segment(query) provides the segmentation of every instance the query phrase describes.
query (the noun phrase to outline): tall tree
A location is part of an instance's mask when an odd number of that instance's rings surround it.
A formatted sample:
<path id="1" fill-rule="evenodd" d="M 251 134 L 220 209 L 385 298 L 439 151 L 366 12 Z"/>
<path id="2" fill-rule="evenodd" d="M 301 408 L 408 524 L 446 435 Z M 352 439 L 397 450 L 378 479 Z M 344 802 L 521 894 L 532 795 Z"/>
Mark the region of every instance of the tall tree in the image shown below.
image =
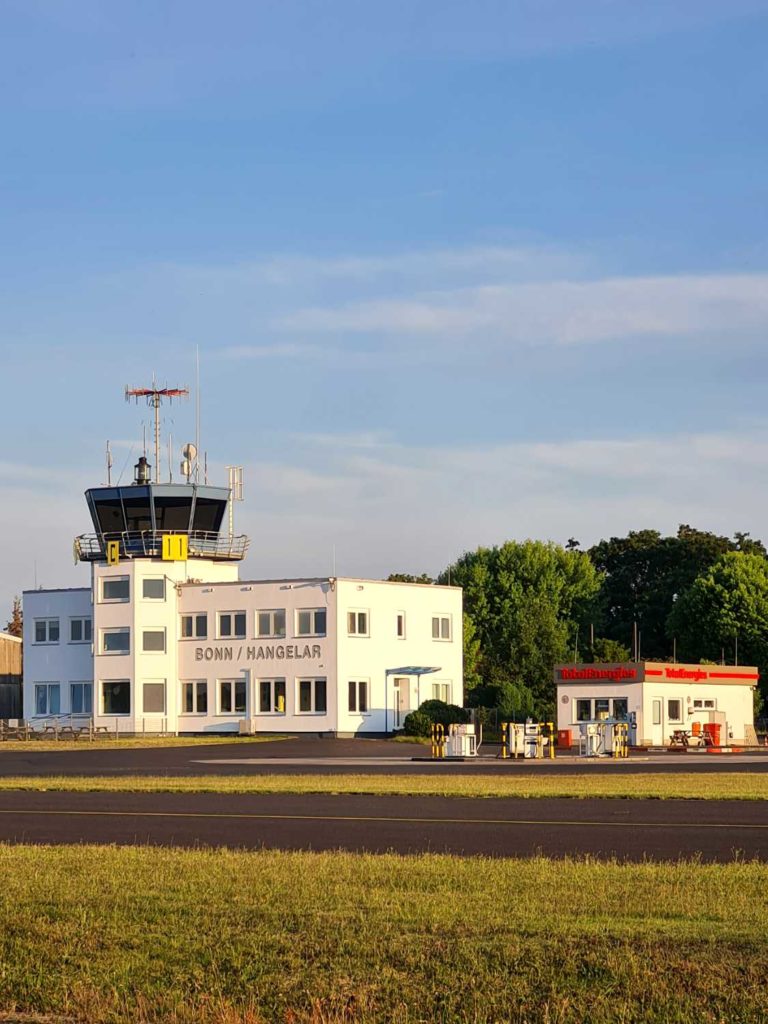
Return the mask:
<path id="1" fill-rule="evenodd" d="M 18 596 L 13 599 L 12 613 L 11 617 L 7 624 L 5 631 L 15 637 L 21 638 L 23 635 L 23 616 L 22 611 L 21 600 Z"/>
<path id="2" fill-rule="evenodd" d="M 535 541 L 508 542 L 500 546 L 467 553 L 440 575 L 438 583 L 447 582 L 449 572 L 452 583 L 463 587 L 465 608 L 475 626 L 480 647 L 478 667 L 483 678 L 497 685 L 505 680 L 528 688 L 539 702 L 552 700 L 552 670 L 555 663 L 571 657 L 578 624 L 588 620 L 588 610 L 599 589 L 599 577 L 587 554 L 574 550 L 567 551 L 557 545 Z"/>
<path id="3" fill-rule="evenodd" d="M 760 555 L 729 551 L 700 575 L 677 601 L 669 617 L 669 633 L 678 637 L 678 651 L 682 660 L 697 661 L 702 658 L 718 661 L 723 654 L 728 662 L 735 661 L 737 644 L 739 661 L 744 664 L 755 664 L 760 668 L 763 679 L 768 665 L 768 561 Z"/>
<path id="4" fill-rule="evenodd" d="M 434 579 L 424 572 L 420 576 L 404 573 L 392 573 L 387 578 L 387 582 L 415 583 L 427 585 L 433 585 Z"/>
<path id="5" fill-rule="evenodd" d="M 702 572 L 724 554 L 742 544 L 753 550 L 762 549 L 762 544 L 749 538 L 747 534 L 738 534 L 735 541 L 712 533 L 699 531 L 684 523 L 674 537 L 664 537 L 656 530 L 633 531 L 623 538 L 613 537 L 594 546 L 589 553 L 596 567 L 605 576 L 600 600 L 601 612 L 597 623 L 600 635 L 630 646 L 633 639 L 633 623 L 637 623 L 641 638 L 640 656 L 662 659 L 672 654 L 672 641 L 667 630 L 667 622 L 675 602 Z"/>

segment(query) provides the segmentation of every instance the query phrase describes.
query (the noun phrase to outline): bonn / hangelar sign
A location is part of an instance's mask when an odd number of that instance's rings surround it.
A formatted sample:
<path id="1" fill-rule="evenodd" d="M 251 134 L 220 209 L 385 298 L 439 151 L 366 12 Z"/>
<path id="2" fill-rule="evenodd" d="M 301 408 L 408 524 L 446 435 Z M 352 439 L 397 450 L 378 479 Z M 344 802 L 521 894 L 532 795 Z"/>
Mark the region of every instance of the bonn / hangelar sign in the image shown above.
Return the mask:
<path id="1" fill-rule="evenodd" d="M 195 648 L 195 661 L 237 661 L 279 660 L 290 659 L 297 660 L 322 659 L 321 644 L 302 644 L 254 645 L 242 644 L 238 646 L 216 645 Z"/>

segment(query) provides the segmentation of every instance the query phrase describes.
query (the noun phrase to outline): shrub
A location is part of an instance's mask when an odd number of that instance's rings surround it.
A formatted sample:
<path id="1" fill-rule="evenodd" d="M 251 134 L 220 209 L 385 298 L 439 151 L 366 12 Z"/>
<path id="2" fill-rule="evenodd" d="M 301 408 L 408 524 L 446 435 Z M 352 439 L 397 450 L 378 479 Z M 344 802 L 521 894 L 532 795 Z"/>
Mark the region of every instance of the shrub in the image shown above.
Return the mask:
<path id="1" fill-rule="evenodd" d="M 469 714 L 460 707 L 456 705 L 451 705 L 439 700 L 429 700 L 422 703 L 419 708 L 419 713 L 423 713 L 434 723 L 440 723 L 446 727 L 451 724 L 458 723 L 465 723 L 469 721 Z"/>
<path id="2" fill-rule="evenodd" d="M 410 713 L 405 717 L 403 727 L 405 735 L 420 737 L 428 737 L 431 731 L 432 721 L 430 717 L 421 711 L 417 710 Z"/>

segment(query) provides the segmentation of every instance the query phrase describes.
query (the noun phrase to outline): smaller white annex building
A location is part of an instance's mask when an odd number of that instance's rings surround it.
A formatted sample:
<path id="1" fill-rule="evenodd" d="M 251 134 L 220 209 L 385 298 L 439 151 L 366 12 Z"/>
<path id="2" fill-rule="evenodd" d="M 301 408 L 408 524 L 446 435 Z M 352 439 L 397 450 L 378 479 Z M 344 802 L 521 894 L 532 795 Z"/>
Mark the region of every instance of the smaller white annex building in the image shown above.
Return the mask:
<path id="1" fill-rule="evenodd" d="M 600 721 L 627 721 L 630 727 L 630 744 L 636 746 L 667 746 L 676 731 L 694 731 L 694 722 L 700 727 L 719 723 L 720 744 L 742 745 L 755 742 L 753 695 L 759 680 L 759 673 L 756 667 L 738 666 L 673 664 L 643 661 L 618 664 L 563 664 L 555 667 L 558 730 L 571 730 L 575 739 L 582 723 Z"/>
<path id="2" fill-rule="evenodd" d="M 90 566 L 90 583 L 82 589 L 25 591 L 24 596 L 24 717 L 38 729 L 55 721 L 92 719 L 94 727 L 123 733 L 296 732 L 335 735 L 385 735 L 402 727 L 405 716 L 428 698 L 463 704 L 462 592 L 460 588 L 333 577 L 240 581 L 237 566 L 247 550 L 247 539 L 221 530 L 231 491 L 193 483 L 163 484 L 150 482 L 146 459 L 139 459 L 134 485 L 90 489 L 86 495 L 96 533 L 76 538 L 75 553 Z"/>

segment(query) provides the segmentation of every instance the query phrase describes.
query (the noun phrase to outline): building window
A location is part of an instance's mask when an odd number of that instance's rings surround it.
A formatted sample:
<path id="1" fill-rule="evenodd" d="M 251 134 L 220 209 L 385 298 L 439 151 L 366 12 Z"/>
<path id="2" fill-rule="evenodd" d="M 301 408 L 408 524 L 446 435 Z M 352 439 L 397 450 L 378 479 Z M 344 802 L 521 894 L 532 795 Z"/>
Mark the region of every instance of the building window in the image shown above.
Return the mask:
<path id="1" fill-rule="evenodd" d="M 326 679 L 298 679 L 298 713 L 308 713 L 325 714 L 327 710 L 327 694 Z"/>
<path id="2" fill-rule="evenodd" d="M 83 714 L 92 714 L 92 682 L 74 682 L 70 684 L 70 706 L 72 715 Z"/>
<path id="3" fill-rule="evenodd" d="M 398 638 L 404 639 L 406 635 L 405 628 L 405 612 L 402 611 L 397 613 L 396 626 L 396 634 Z"/>
<path id="4" fill-rule="evenodd" d="M 222 639 L 244 639 L 246 636 L 246 615 L 245 611 L 236 611 L 234 612 L 221 612 L 218 616 L 218 636 Z"/>
<path id="5" fill-rule="evenodd" d="M 182 682 L 182 714 L 206 714 L 208 709 L 208 685 L 206 681 Z"/>
<path id="6" fill-rule="evenodd" d="M 102 577 L 101 584 L 101 598 L 103 603 L 112 602 L 128 602 L 130 597 L 129 576 L 111 576 L 109 577 Z"/>
<path id="7" fill-rule="evenodd" d="M 598 720 L 603 720 L 609 717 L 610 713 L 610 700 L 606 698 L 599 698 L 595 700 L 595 706 L 594 717 Z"/>
<path id="8" fill-rule="evenodd" d="M 296 614 L 296 636 L 320 636 L 326 634 L 326 609 L 299 609 Z"/>
<path id="9" fill-rule="evenodd" d="M 350 680 L 348 683 L 348 709 L 350 713 L 363 714 L 367 714 L 369 709 L 368 698 L 368 690 L 369 684 L 367 680 Z"/>
<path id="10" fill-rule="evenodd" d="M 142 706 L 145 714 L 165 714 L 165 697 L 166 685 L 164 680 L 144 682 L 142 690 Z"/>
<path id="11" fill-rule="evenodd" d="M 57 683 L 39 683 L 35 685 L 35 715 L 56 715 L 60 713 L 60 685 Z"/>
<path id="12" fill-rule="evenodd" d="M 101 652 L 104 654 L 130 654 L 130 629 L 125 627 L 119 628 L 109 628 L 101 630 Z"/>
<path id="13" fill-rule="evenodd" d="M 183 639 L 193 638 L 198 639 L 207 639 L 207 614 L 203 613 L 195 613 L 181 616 L 181 634 Z"/>
<path id="14" fill-rule="evenodd" d="M 713 710 L 716 709 L 716 699 L 693 699 L 693 707 L 698 710 L 703 709 L 709 709 Z"/>
<path id="15" fill-rule="evenodd" d="M 276 609 L 272 610 L 261 610 L 257 612 L 257 636 L 261 638 L 272 637 L 285 637 L 286 633 L 286 614 L 284 609 Z"/>
<path id="16" fill-rule="evenodd" d="M 434 616 L 432 619 L 432 640 L 438 640 L 451 641 L 451 616 Z"/>
<path id="17" fill-rule="evenodd" d="M 669 699 L 667 705 L 668 721 L 673 722 L 680 722 L 682 719 L 681 709 L 682 707 L 682 703 L 680 699 Z"/>
<path id="18" fill-rule="evenodd" d="M 165 577 L 157 578 L 145 578 L 142 582 L 142 597 L 147 600 L 164 601 L 166 596 Z"/>
<path id="19" fill-rule="evenodd" d="M 142 630 L 142 651 L 146 653 L 165 653 L 166 649 L 166 633 L 165 629 L 155 629 L 151 630 Z"/>
<path id="20" fill-rule="evenodd" d="M 439 700 L 447 704 L 450 703 L 450 683 L 437 681 L 432 683 L 432 700 Z"/>
<path id="21" fill-rule="evenodd" d="M 349 611 L 347 616 L 348 622 L 348 635 L 353 636 L 369 636 L 368 611 Z"/>
<path id="22" fill-rule="evenodd" d="M 35 619 L 35 644 L 55 643 L 59 642 L 60 633 L 59 618 L 50 618 L 48 619 Z"/>
<path id="23" fill-rule="evenodd" d="M 588 721 L 592 719 L 591 699 L 576 699 L 576 721 L 581 722 Z"/>
<path id="24" fill-rule="evenodd" d="M 612 714 L 615 719 L 619 721 L 626 721 L 628 718 L 628 702 L 627 698 L 614 698 L 612 702 Z"/>
<path id="25" fill-rule="evenodd" d="M 276 679 L 259 679 L 259 714 L 284 714 L 286 709 L 286 681 L 283 677 Z"/>
<path id="26" fill-rule="evenodd" d="M 102 682 L 102 702 L 103 714 L 113 716 L 130 714 L 130 680 L 111 680 Z"/>
<path id="27" fill-rule="evenodd" d="M 70 643 L 90 643 L 92 640 L 92 619 L 89 617 L 70 618 Z"/>
<path id="28" fill-rule="evenodd" d="M 246 680 L 242 679 L 219 680 L 219 714 L 244 714 L 246 709 Z"/>
<path id="29" fill-rule="evenodd" d="M 652 703 L 652 725 L 662 725 L 662 703 L 661 699 L 654 699 Z"/>

